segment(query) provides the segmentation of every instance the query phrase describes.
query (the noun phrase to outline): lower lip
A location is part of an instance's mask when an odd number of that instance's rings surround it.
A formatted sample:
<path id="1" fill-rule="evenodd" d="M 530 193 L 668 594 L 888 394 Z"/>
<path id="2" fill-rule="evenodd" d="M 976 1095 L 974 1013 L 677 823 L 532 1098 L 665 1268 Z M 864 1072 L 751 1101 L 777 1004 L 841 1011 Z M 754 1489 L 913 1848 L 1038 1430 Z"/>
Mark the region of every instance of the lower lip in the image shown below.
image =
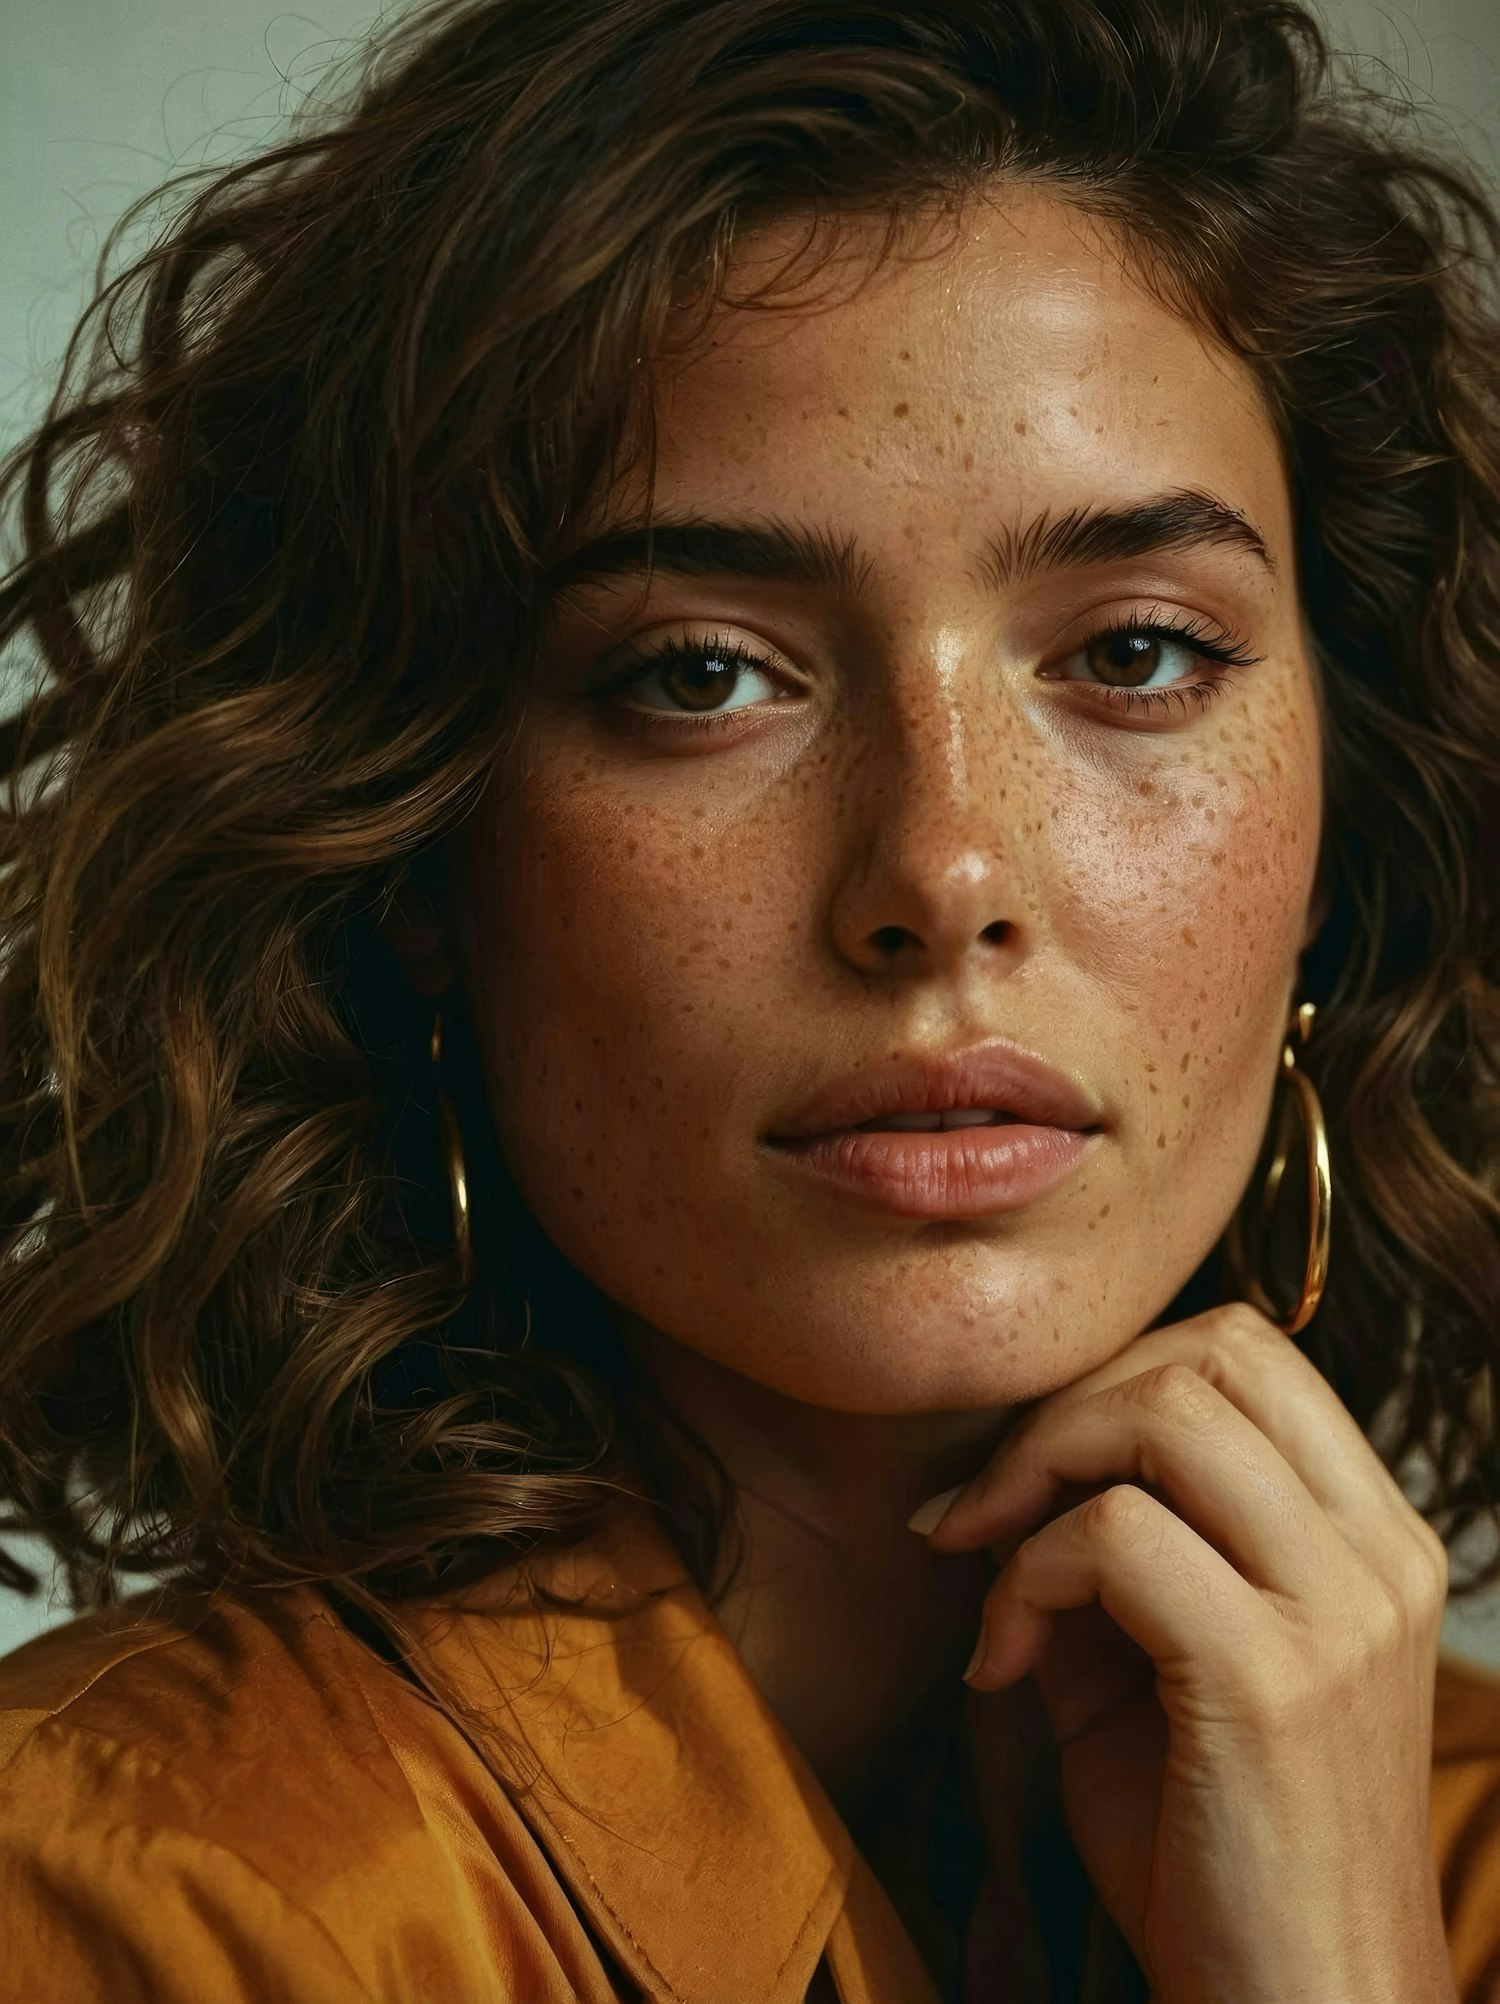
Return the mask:
<path id="1" fill-rule="evenodd" d="M 1007 1122 L 995 1127 L 970 1127 L 926 1132 L 850 1130 L 814 1138 L 773 1143 L 779 1152 L 848 1193 L 903 1216 L 915 1218 L 973 1217 L 1020 1208 L 1048 1193 L 1075 1169 L 1097 1132 Z"/>

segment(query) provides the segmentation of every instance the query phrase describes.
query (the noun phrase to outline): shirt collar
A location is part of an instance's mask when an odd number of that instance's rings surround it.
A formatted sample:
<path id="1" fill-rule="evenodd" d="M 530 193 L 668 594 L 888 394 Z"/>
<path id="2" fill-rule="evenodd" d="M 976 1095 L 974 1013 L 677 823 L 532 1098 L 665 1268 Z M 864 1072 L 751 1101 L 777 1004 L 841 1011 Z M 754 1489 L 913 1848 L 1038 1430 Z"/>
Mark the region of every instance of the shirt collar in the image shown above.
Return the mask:
<path id="1" fill-rule="evenodd" d="M 602 1529 L 571 1548 L 527 1561 L 530 1580 L 570 1599 L 585 1595 L 613 1614 L 549 1609 L 525 1593 L 521 1568 L 511 1567 L 450 1599 L 399 1603 L 399 1615 L 420 1646 L 408 1666 L 440 1704 L 454 1692 L 480 1723 L 456 1720 L 499 1778 L 608 1949 L 648 1999 L 665 2004 L 722 2004 L 729 1998 L 800 2004 L 825 1947 L 838 1952 L 856 1915 L 869 1917 L 868 1947 L 878 1951 L 892 1980 L 870 1992 L 903 2004 L 926 2004 L 935 1994 L 914 1950 L 822 1786 L 763 1698 L 650 1506 L 630 1499 L 615 1510 Z"/>

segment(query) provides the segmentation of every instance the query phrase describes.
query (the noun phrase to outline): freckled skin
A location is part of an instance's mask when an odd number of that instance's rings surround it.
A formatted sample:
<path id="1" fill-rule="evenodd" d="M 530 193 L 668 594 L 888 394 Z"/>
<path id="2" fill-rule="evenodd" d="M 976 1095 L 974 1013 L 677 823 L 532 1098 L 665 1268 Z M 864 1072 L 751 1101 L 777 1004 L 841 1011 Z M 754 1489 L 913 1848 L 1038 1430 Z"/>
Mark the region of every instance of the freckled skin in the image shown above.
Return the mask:
<path id="1" fill-rule="evenodd" d="M 455 846 L 453 920 L 498 1138 L 524 1197 L 549 1235 L 616 1307 L 618 1327 L 759 1496 L 750 1544 L 781 1570 L 730 1628 L 764 1691 L 824 1777 L 846 1773 L 972 1635 L 984 1569 L 933 1558 L 903 1527 L 917 1500 L 968 1471 L 1004 1409 L 1049 1393 L 1109 1359 L 1160 1314 L 1219 1238 L 1254 1164 L 1305 943 L 1322 807 L 1314 681 L 1296 589 L 1291 503 L 1274 433 L 1247 370 L 1137 287 L 1107 238 L 1046 192 L 1014 189 L 972 212 L 942 255 L 888 267 L 861 296 L 817 313 L 734 314 L 658 387 L 657 506 L 801 520 L 857 541 L 870 563 L 851 598 L 755 581 L 677 580 L 580 590 L 555 623 L 525 729 Z M 1002 1216 L 936 1224 L 902 1219 L 835 1194 L 767 1154 L 759 1141 L 834 1076 L 905 1049 L 964 1046 L 996 1034 L 1034 1049 L 1096 1094 L 1107 1130 L 1084 1165 L 1042 1200 Z M 1000 586 L 980 551 L 1029 517 L 1201 488 L 1250 517 L 1270 545 L 1277 576 L 1228 548 L 1169 553 Z M 1088 698 L 1080 649 L 1092 627 L 1155 613 L 1235 635 L 1260 661 L 1230 674 L 1212 701 L 1141 721 Z M 622 697 L 677 717 L 678 752 L 612 727 L 584 682 L 649 641 L 729 635 L 780 671 L 735 686 L 749 728 L 693 744 L 681 694 L 658 672 Z M 644 492 L 633 483 L 603 504 L 609 518 L 637 513 Z M 804 1547 L 785 1528 L 790 1512 L 819 1529 Z M 1203 665 L 1178 643 L 1185 680 Z"/>
<path id="2" fill-rule="evenodd" d="M 865 299 L 818 315 L 728 325 L 660 396 L 659 503 L 807 519 L 857 536 L 874 561 L 857 603 L 772 586 L 658 581 L 644 605 L 633 588 L 593 589 L 560 621 L 534 720 L 471 824 L 468 964 L 500 1140 L 530 1206 L 563 1250 L 632 1316 L 771 1390 L 842 1412 L 904 1414 L 983 1408 L 1040 1395 L 1099 1363 L 1156 1316 L 1219 1237 L 1254 1160 L 1307 925 L 1320 810 L 1314 691 L 1295 596 L 1289 502 L 1272 431 L 1241 368 L 1143 294 L 1060 204 L 1030 193 L 979 219 L 943 259 L 888 270 Z M 870 1211 L 785 1173 L 756 1140 L 834 1073 L 910 1046 L 946 1047 L 996 1032 L 1036 1049 L 1099 1095 L 1110 1132 L 1083 1171 L 1031 1208 L 946 1229 Z M 1280 561 L 1274 585 L 1233 551 L 1160 556 L 996 592 L 972 562 L 982 533 L 1031 514 L 1190 486 L 1207 488 L 1250 516 Z M 618 643 L 696 630 L 730 633 L 803 678 L 793 705 L 758 678 L 741 684 L 763 721 L 737 742 L 677 757 L 607 731 L 575 687 Z M 1265 658 L 1189 719 L 1140 730 L 1068 700 L 1076 685 L 1036 679 L 1037 665 L 1077 644 L 1093 610 L 1207 615 Z M 1150 1065 L 1192 1091 L 1192 1112 L 1149 1092 Z M 935 451 L 960 415 L 973 466 Z"/>

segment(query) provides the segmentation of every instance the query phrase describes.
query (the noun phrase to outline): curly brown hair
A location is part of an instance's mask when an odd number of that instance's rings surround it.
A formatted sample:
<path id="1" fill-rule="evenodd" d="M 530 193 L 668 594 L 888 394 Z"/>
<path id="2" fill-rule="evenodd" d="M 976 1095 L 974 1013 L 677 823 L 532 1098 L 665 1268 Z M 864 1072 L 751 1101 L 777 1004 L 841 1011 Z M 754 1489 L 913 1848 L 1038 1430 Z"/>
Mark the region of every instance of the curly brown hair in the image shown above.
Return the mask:
<path id="1" fill-rule="evenodd" d="M 1487 1390 L 1497 1349 L 1496 890 L 1500 874 L 1500 417 L 1495 209 L 1472 172 L 1402 129 L 1407 110 L 1342 73 L 1315 21 L 1287 0 L 490 0 L 436 0 L 366 47 L 339 117 L 210 177 L 148 254 L 105 284 L 116 226 L 44 420 L 0 470 L 23 540 L 0 588 L 0 645 L 30 628 L 43 670 L 0 742 L 10 776 L 0 993 L 5 1259 L 0 1265 L 0 1497 L 63 1561 L 74 1610 L 113 1600 L 119 1573 L 267 1586 L 312 1580 L 367 1608 L 579 1536 L 621 1489 L 666 1499 L 699 1581 L 708 1582 L 733 1501 L 619 1357 L 595 1291 L 529 1219 L 497 1155 L 460 1010 L 451 1053 L 480 1236 L 481 1272 L 466 1291 L 449 1240 L 423 1012 L 376 928 L 403 883 L 443 890 L 446 847 L 516 728 L 539 638 L 539 584 L 588 500 L 653 447 L 652 368 L 725 303 L 735 237 L 765 220 L 885 215 L 891 255 L 914 216 L 1007 180 L 1042 179 L 1113 228 L 1161 300 L 1205 327 L 1256 372 L 1282 441 L 1325 722 L 1325 926 L 1304 964 L 1304 991 L 1323 1006 L 1309 1063 L 1327 1112 L 1336 1177 L 1333 1279 L 1303 1342 L 1393 1468 L 1420 1449 L 1433 1475 L 1421 1508 L 1448 1544 L 1496 1509 L 1497 1442 Z M 1180 1300 L 1221 1298 L 1217 1255 Z M 0 1554 L 3 1583 L 31 1593 L 36 1576 Z M 1456 1592 L 1500 1578 L 1500 1553 Z"/>

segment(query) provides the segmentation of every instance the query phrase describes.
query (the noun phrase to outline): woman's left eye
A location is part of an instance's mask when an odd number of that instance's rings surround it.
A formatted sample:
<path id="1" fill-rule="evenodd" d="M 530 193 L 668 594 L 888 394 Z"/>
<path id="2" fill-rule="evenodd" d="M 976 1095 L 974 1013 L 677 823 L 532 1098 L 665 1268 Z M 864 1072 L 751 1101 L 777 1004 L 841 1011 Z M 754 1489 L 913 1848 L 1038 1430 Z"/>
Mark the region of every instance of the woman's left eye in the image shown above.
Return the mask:
<path id="1" fill-rule="evenodd" d="M 1068 659 L 1069 663 L 1082 663 L 1082 673 L 1053 668 L 1045 678 L 1081 682 L 1107 693 L 1108 698 L 1126 708 L 1160 707 L 1191 693 L 1202 705 L 1219 692 L 1231 668 L 1253 666 L 1258 659 L 1234 635 L 1215 631 L 1204 620 L 1165 620 L 1153 614 L 1145 618 L 1097 628 Z"/>

